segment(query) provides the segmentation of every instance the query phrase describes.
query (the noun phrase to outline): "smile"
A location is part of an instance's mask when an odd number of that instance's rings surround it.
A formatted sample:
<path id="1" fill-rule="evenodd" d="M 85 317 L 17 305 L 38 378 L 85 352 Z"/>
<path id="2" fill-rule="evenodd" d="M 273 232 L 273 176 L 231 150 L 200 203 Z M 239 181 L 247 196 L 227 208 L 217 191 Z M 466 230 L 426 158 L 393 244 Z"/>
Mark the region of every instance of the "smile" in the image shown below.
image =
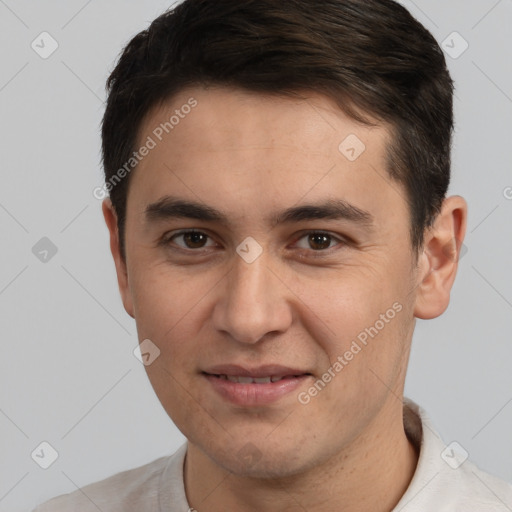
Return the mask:
<path id="1" fill-rule="evenodd" d="M 270 405 L 281 400 L 295 392 L 304 384 L 306 380 L 311 378 L 312 374 L 301 370 L 288 368 L 280 366 L 265 366 L 251 369 L 230 365 L 224 365 L 201 372 L 201 374 L 215 394 L 219 398 L 224 402 L 243 407 Z"/>
<path id="2" fill-rule="evenodd" d="M 300 375 L 280 376 L 273 375 L 273 376 L 260 377 L 242 376 L 228 375 L 223 374 L 219 375 L 212 375 L 216 378 L 227 380 L 231 382 L 243 384 L 265 384 L 278 382 L 284 379 L 295 379 L 300 377 Z"/>

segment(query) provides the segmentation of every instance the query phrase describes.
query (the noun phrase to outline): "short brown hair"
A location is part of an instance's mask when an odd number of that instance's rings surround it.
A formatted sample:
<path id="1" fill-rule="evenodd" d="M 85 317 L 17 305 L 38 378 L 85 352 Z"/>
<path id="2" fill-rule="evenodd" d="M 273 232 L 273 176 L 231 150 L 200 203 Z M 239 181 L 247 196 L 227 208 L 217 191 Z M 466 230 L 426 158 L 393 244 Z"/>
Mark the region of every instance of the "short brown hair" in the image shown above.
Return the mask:
<path id="1" fill-rule="evenodd" d="M 108 100 L 102 124 L 102 154 L 106 183 L 130 158 L 135 148 L 141 123 L 151 108 L 188 86 L 201 85 L 228 85 L 257 93 L 292 95 L 305 91 L 322 92 L 334 100 L 347 115 L 366 124 L 373 123 L 360 112 L 390 125 L 392 138 L 387 151 L 387 170 L 391 178 L 404 185 L 411 214 L 410 232 L 412 247 L 418 251 L 422 247 L 424 232 L 439 212 L 450 182 L 450 157 L 453 126 L 453 85 L 443 53 L 431 33 L 397 2 L 389 0 L 186 0 L 174 8 L 163 13 L 127 44 L 107 81 Z M 124 258 L 124 233 L 127 193 L 130 180 L 128 176 L 111 189 L 110 196 L 118 217 L 121 253 Z"/>

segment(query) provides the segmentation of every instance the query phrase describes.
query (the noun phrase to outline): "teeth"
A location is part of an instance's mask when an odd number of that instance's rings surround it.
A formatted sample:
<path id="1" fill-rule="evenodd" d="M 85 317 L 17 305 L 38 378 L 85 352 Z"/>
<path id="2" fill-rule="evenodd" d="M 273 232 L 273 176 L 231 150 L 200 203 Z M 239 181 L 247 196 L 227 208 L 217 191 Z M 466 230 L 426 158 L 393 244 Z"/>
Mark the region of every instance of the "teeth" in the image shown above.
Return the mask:
<path id="1" fill-rule="evenodd" d="M 219 375 L 217 376 L 220 378 L 234 383 L 249 384 L 255 383 L 260 384 L 265 384 L 273 382 L 277 382 L 283 379 L 285 377 L 275 376 L 271 376 L 255 378 L 248 376 Z"/>
<path id="2" fill-rule="evenodd" d="M 261 378 L 255 378 L 252 380 L 256 383 L 270 383 L 271 381 L 271 377 L 263 377 Z"/>

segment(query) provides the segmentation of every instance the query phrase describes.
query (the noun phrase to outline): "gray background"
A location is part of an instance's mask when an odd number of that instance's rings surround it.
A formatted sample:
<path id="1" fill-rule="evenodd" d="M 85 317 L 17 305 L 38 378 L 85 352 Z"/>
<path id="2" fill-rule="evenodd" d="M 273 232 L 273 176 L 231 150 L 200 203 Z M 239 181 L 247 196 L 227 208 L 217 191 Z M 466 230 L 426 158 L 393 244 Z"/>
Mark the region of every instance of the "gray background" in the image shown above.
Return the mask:
<path id="1" fill-rule="evenodd" d="M 162 409 L 133 350 L 137 343 L 135 324 L 122 307 L 100 207 L 92 192 L 101 182 L 99 123 L 104 109 L 104 82 L 122 45 L 171 4 L 165 1 L 44 1 L 0 0 L 1 66 L 0 70 L 1 148 L 0 224 L 1 228 L 0 281 L 1 384 L 0 389 L 0 511 L 27 510 L 43 500 L 175 451 L 184 439 Z M 448 312 L 434 321 L 418 321 L 405 393 L 426 408 L 446 443 L 457 440 L 481 468 L 512 482 L 512 343 L 512 274 L 510 270 L 512 199 L 511 147 L 512 117 L 511 0 L 450 1 L 404 0 L 403 4 L 430 29 L 440 43 L 456 30 L 470 45 L 457 59 L 446 55 L 456 86 L 456 131 L 453 156 L 453 182 L 449 193 L 462 195 L 469 201 L 469 223 L 465 247 Z M 53 465 L 44 471 L 30 456 L 43 440 L 49 442 L 60 455 Z M 30 47 L 43 30 L 49 32 L 60 46 L 45 60 Z M 31 250 L 42 237 L 48 237 L 58 250 L 43 263 Z M 453 54 L 463 48 L 457 36 L 447 40 Z"/>

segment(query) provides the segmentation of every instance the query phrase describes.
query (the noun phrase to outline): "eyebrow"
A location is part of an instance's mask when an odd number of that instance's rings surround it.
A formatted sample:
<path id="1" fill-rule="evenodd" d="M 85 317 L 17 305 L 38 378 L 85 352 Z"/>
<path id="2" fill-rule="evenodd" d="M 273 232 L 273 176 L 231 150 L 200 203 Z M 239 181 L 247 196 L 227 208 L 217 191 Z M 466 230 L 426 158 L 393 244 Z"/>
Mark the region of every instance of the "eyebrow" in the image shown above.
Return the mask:
<path id="1" fill-rule="evenodd" d="M 318 203 L 295 206 L 270 215 L 266 220 L 272 228 L 279 224 L 321 219 L 344 220 L 369 228 L 373 226 L 375 220 L 371 214 L 341 199 L 329 199 Z M 174 218 L 186 218 L 209 222 L 218 222 L 226 225 L 230 224 L 228 217 L 225 213 L 210 206 L 189 200 L 185 200 L 169 196 L 165 196 L 145 208 L 145 217 L 147 222 L 154 222 L 168 220 Z"/>

